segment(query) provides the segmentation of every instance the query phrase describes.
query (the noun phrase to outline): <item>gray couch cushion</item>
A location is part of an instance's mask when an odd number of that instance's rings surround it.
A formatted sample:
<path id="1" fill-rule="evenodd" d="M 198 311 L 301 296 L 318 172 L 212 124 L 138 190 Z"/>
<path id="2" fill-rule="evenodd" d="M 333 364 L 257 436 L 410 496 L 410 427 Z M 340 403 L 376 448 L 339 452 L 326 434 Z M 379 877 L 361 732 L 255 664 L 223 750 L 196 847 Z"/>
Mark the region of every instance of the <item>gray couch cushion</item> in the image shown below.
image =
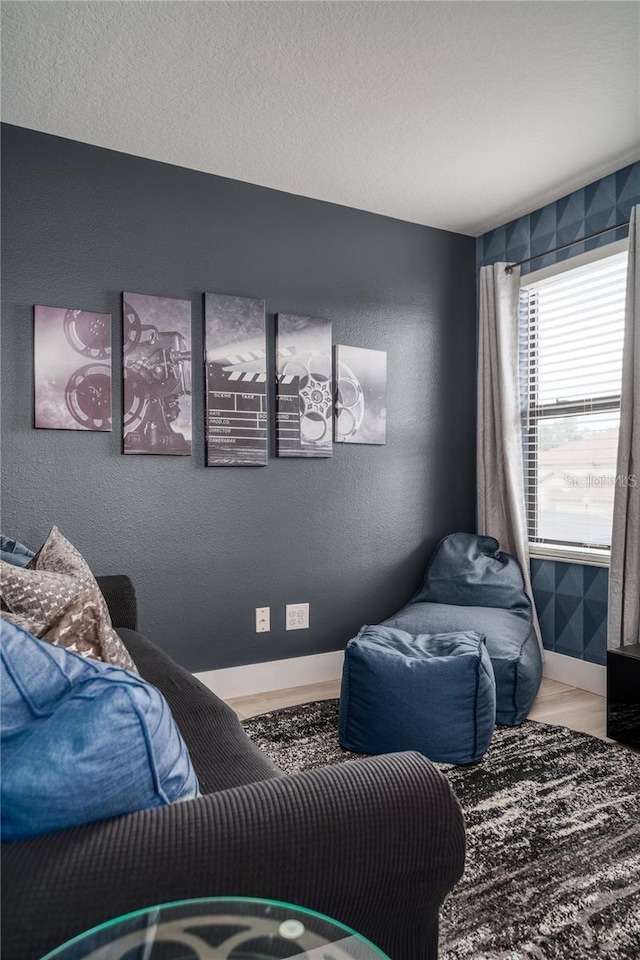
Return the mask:
<path id="1" fill-rule="evenodd" d="M 234 711 L 185 669 L 178 665 L 152 641 L 135 631 L 121 627 L 118 632 L 134 660 L 141 676 L 160 690 L 170 707 L 172 714 L 185 741 L 203 794 L 219 791 L 281 776 L 282 772 L 245 733 Z"/>

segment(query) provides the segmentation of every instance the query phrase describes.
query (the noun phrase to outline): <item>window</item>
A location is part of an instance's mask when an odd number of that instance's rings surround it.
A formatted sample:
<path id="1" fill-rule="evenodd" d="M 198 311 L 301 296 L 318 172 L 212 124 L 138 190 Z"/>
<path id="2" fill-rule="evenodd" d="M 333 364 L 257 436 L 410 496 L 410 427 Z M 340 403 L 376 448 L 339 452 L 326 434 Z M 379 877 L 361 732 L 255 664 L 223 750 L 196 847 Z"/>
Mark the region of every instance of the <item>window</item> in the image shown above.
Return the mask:
<path id="1" fill-rule="evenodd" d="M 523 398 L 523 433 L 525 489 L 530 544 L 563 545 L 568 556 L 577 549 L 610 549 L 615 485 L 629 480 L 615 475 L 619 420 L 627 255 L 616 243 L 616 253 L 596 251 L 597 258 L 585 263 L 583 256 L 521 279 L 522 361 L 526 369 L 526 394 Z"/>

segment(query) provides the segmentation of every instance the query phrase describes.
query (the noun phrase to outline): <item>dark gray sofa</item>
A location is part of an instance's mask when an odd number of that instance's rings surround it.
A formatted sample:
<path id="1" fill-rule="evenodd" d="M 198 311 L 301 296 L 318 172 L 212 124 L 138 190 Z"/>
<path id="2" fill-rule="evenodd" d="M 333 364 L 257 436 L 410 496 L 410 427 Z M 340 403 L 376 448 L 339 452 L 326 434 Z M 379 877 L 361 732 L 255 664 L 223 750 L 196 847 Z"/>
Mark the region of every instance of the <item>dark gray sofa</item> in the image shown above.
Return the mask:
<path id="1" fill-rule="evenodd" d="M 368 937 L 394 960 L 435 960 L 440 904 L 462 874 L 465 848 L 464 826 L 460 809 L 445 777 L 422 755 L 407 753 L 368 758 L 286 777 L 246 736 L 233 711 L 137 630 L 134 587 L 126 576 L 99 579 L 115 625 L 143 676 L 158 687 L 167 700 L 190 751 L 204 796 L 200 799 L 133 814 L 2 846 L 2 960 L 35 960 L 73 936 L 105 920 L 142 907 L 180 899 L 225 895 L 273 898 L 303 905 L 334 917 Z"/>

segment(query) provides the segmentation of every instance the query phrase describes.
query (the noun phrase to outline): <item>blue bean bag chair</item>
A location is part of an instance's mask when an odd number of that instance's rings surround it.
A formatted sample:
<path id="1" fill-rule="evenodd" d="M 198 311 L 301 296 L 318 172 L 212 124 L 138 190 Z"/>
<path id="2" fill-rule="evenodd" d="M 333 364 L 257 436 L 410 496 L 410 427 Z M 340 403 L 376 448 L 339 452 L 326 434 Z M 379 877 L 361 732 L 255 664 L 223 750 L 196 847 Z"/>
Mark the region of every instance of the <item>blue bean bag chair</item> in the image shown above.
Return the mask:
<path id="1" fill-rule="evenodd" d="M 377 754 L 410 750 L 418 751 L 434 761 L 467 764 L 478 761 L 488 748 L 494 730 L 496 699 L 493 672 L 483 636 L 473 631 L 434 635 L 412 635 L 402 630 L 379 626 L 365 626 L 346 648 L 340 704 L 339 737 L 343 747 L 358 753 Z"/>
<path id="2" fill-rule="evenodd" d="M 496 723 L 504 725 L 519 725 L 525 720 L 539 689 L 542 673 L 541 653 L 532 623 L 532 605 L 525 592 L 521 568 L 516 558 L 499 551 L 499 543 L 492 537 L 461 533 L 455 533 L 444 538 L 437 547 L 428 565 L 423 585 L 407 606 L 394 616 L 384 621 L 385 625 L 417 634 L 472 630 L 484 634 L 495 677 L 497 702 Z"/>

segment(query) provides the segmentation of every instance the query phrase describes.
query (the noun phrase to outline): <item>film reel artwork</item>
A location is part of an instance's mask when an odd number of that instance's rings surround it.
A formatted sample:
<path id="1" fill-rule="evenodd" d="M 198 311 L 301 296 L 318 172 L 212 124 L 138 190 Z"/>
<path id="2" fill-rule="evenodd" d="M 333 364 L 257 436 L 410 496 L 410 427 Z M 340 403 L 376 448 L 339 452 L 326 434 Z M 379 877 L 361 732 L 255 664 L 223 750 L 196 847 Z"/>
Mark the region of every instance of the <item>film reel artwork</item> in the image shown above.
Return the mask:
<path id="1" fill-rule="evenodd" d="M 205 365 L 207 466 L 266 466 L 268 458 L 266 346 L 265 304 L 263 300 L 226 296 L 207 293 L 205 297 Z"/>
<path id="2" fill-rule="evenodd" d="M 333 382 L 331 348 L 331 321 L 287 314 L 277 314 L 276 334 L 277 375 L 276 380 L 276 452 L 279 457 L 332 457 Z"/>
<path id="3" fill-rule="evenodd" d="M 34 350 L 35 428 L 98 431 L 108 432 L 112 429 L 111 410 L 112 377 L 111 368 L 111 315 L 80 310 L 36 305 L 34 309 Z"/>
<path id="4" fill-rule="evenodd" d="M 123 293 L 123 353 L 124 375 L 123 432 L 124 454 L 191 455 L 191 301 L 128 293 Z"/>
<path id="5" fill-rule="evenodd" d="M 207 908 L 207 901 L 194 901 L 151 908 L 142 914 L 101 926 L 56 951 L 59 960 L 128 960 L 144 956 L 150 960 L 284 960 L 375 960 L 383 956 L 377 949 L 346 928 L 325 918 L 294 907 L 247 901 L 222 901 L 219 906 L 212 900 L 211 913 Z"/>
<path id="6" fill-rule="evenodd" d="M 357 347 L 335 346 L 335 407 L 334 438 L 336 442 L 363 444 L 386 444 L 386 399 L 387 357 L 386 352 Z"/>

